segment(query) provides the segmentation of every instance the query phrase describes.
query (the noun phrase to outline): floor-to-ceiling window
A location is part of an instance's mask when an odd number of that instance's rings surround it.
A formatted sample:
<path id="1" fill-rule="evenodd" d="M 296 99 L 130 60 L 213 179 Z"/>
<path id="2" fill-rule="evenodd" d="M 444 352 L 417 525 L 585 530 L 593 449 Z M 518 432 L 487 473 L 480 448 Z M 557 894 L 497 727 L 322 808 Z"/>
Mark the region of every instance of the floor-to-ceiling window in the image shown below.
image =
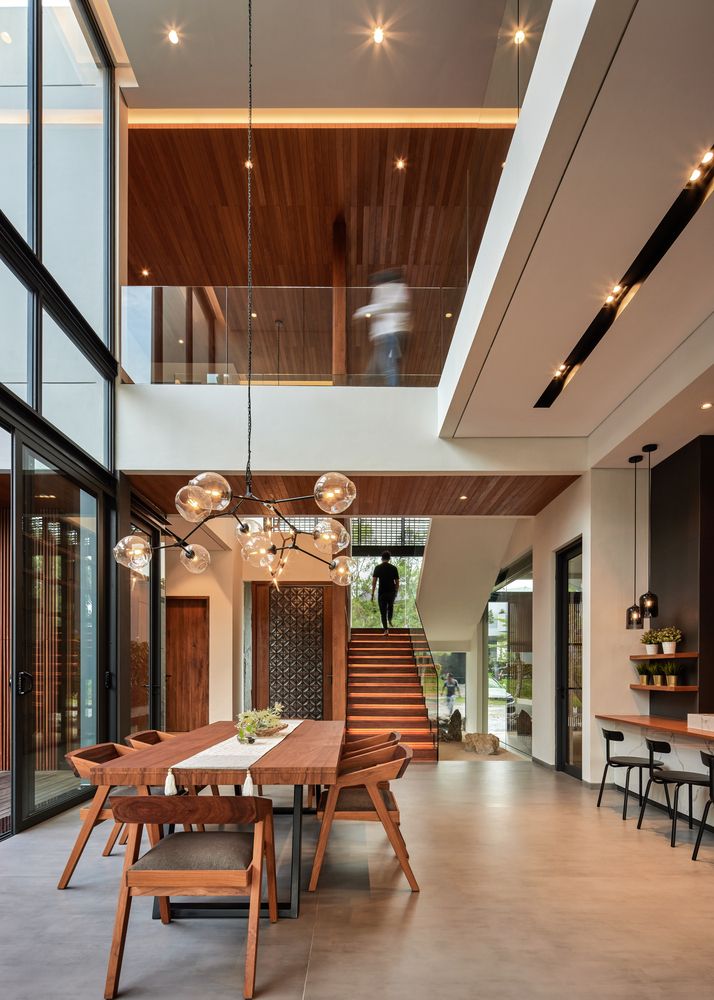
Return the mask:
<path id="1" fill-rule="evenodd" d="M 12 436 L 0 425 L 0 838 L 12 831 L 12 735 L 13 731 L 12 694 L 12 602 L 11 597 L 12 577 L 11 486 Z"/>
<path id="2" fill-rule="evenodd" d="M 582 600 L 583 566 L 582 541 L 578 542 L 557 554 L 556 573 L 557 645 L 556 654 L 557 686 L 557 767 L 578 778 L 582 777 Z"/>

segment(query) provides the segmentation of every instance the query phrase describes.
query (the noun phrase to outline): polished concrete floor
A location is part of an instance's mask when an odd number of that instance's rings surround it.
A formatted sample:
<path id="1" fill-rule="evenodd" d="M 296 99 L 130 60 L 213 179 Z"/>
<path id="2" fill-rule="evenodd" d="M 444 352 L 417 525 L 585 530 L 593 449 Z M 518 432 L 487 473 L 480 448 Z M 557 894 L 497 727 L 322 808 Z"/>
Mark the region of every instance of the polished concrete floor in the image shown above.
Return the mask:
<path id="1" fill-rule="evenodd" d="M 570 778 L 527 763 L 502 762 L 499 767 L 477 767 L 458 761 L 412 767 L 396 788 L 420 894 L 411 894 L 379 826 L 342 823 L 335 826 L 318 894 L 305 894 L 300 920 L 261 925 L 256 996 L 280 1000 L 389 997 L 409 999 L 542 998 L 674 1000 L 711 992 L 712 902 L 714 898 L 714 836 L 706 835 L 699 862 L 690 862 L 692 834 L 684 827 L 677 850 L 669 848 L 667 816 L 653 809 L 641 832 L 636 831 L 636 812 L 626 824 L 620 818 L 621 796 L 612 790 L 601 810 L 595 809 L 595 792 Z M 70 812 L 0 844 L 0 995 L 6 1000 L 101 1000 L 122 851 L 107 860 L 99 857 L 107 825 L 97 831 L 68 891 L 54 889 L 77 828 L 76 812 Z M 245 923 L 231 920 L 178 921 L 167 927 L 150 919 L 150 901 L 141 899 L 133 905 L 120 993 L 132 1000 L 235 999 L 241 995 Z M 315 838 L 316 820 L 307 819 L 304 854 L 308 870 Z"/>

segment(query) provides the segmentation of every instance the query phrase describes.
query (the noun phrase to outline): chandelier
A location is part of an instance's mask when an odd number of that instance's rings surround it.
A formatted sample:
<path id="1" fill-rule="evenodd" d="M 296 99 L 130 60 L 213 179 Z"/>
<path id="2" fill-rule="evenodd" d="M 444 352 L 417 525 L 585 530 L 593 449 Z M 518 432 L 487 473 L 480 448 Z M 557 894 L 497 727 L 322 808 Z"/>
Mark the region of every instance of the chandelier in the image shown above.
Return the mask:
<path id="1" fill-rule="evenodd" d="M 116 562 L 137 572 L 147 567 L 155 550 L 180 548 L 180 562 L 191 573 L 203 573 L 210 564 L 210 553 L 204 546 L 189 540 L 206 522 L 218 517 L 233 517 L 236 522 L 236 535 L 241 546 L 243 559 L 252 566 L 265 569 L 276 587 L 292 552 L 299 551 L 327 565 L 332 582 L 349 587 L 356 572 L 356 562 L 351 557 L 337 554 L 350 545 L 351 537 L 344 525 L 333 517 L 319 518 L 312 533 L 300 531 L 280 509 L 281 505 L 314 498 L 318 508 L 328 515 L 340 514 L 349 508 L 356 496 L 356 486 L 345 476 L 337 472 L 324 473 L 315 483 L 313 493 L 305 496 L 284 498 L 263 498 L 254 494 L 251 464 L 252 421 L 253 290 L 252 204 L 253 134 L 252 0 L 248 0 L 248 78 L 247 235 L 247 340 L 248 354 L 247 377 L 247 455 L 244 492 L 235 495 L 226 477 L 214 472 L 201 472 L 178 490 L 175 499 L 176 509 L 185 520 L 194 526 L 183 537 L 166 527 L 162 530 L 174 541 L 153 547 L 149 539 L 135 530 L 119 541 L 113 551 Z M 246 502 L 256 503 L 263 508 L 271 526 L 268 530 L 245 517 L 241 518 L 241 509 Z M 329 558 L 301 546 L 298 539 L 311 534 L 314 547 Z"/>

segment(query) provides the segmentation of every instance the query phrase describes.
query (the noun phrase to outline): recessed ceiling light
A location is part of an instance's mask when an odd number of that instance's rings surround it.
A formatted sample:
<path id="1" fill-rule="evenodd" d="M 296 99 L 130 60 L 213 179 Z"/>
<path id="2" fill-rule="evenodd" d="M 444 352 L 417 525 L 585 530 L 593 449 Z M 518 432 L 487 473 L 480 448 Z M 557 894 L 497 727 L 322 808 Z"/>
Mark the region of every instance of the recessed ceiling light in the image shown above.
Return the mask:
<path id="1" fill-rule="evenodd" d="M 365 316 L 367 319 L 371 318 L 371 316 L 372 314 L 368 312 L 368 313 L 365 314 Z"/>
<path id="2" fill-rule="evenodd" d="M 400 170 L 404 170 L 406 166 L 406 159 L 402 157 L 398 157 L 395 163 L 396 169 Z"/>
<path id="3" fill-rule="evenodd" d="M 378 26 L 374 28 L 372 35 L 373 41 L 377 44 L 381 44 L 384 40 L 384 30 L 382 26 Z"/>
<path id="4" fill-rule="evenodd" d="M 563 363 L 559 365 L 559 371 L 565 371 L 566 367 L 566 365 L 567 364 Z"/>
<path id="5" fill-rule="evenodd" d="M 180 39 L 177 30 L 172 28 L 168 33 L 168 39 L 173 45 L 177 45 Z"/>
<path id="6" fill-rule="evenodd" d="M 52 494 L 45 494 L 44 493 L 35 495 L 35 498 L 38 499 L 47 500 L 56 499 L 56 495 Z"/>
<path id="7" fill-rule="evenodd" d="M 526 37 L 524 29 L 518 29 L 515 33 L 514 38 L 514 42 L 518 45 L 523 43 Z"/>
<path id="8" fill-rule="evenodd" d="M 459 498 L 460 501 L 464 501 L 468 499 L 469 498 L 465 495 L 461 495 Z"/>
<path id="9" fill-rule="evenodd" d="M 697 180 L 701 177 L 702 172 L 699 168 L 695 168 L 692 172 L 689 178 L 689 182 L 693 182 Z"/>
<path id="10" fill-rule="evenodd" d="M 0 34 L 0 38 L 4 43 L 8 45 L 12 43 L 12 37 L 9 32 L 3 30 Z"/>
<path id="11" fill-rule="evenodd" d="M 445 314 L 445 318 L 448 319 L 452 318 L 453 314 L 452 312 L 446 312 Z"/>
<path id="12" fill-rule="evenodd" d="M 146 268 L 142 268 L 141 273 L 142 277 L 148 277 L 150 273 L 149 269 L 145 267 Z"/>
<path id="13" fill-rule="evenodd" d="M 606 299 L 606 303 L 611 303 L 614 301 L 614 297 L 616 297 L 612 294 L 609 294 Z"/>
<path id="14" fill-rule="evenodd" d="M 257 317 L 257 313 L 255 312 L 251 312 L 251 317 L 254 319 L 258 318 Z"/>
<path id="15" fill-rule="evenodd" d="M 184 339 L 178 339 L 178 343 L 181 345 L 185 344 L 184 343 Z"/>
<path id="16" fill-rule="evenodd" d="M 714 157 L 714 152 L 710 150 L 702 157 L 701 164 L 707 164 L 711 162 Z"/>
<path id="17" fill-rule="evenodd" d="M 249 170 L 253 169 L 253 165 L 252 160 L 248 159 L 247 158 L 244 164 L 244 165 L 247 170 Z"/>
<path id="18" fill-rule="evenodd" d="M 714 404 L 711 404 L 713 403 L 708 401 L 703 403 L 702 403 L 700 407 L 702 410 L 706 410 L 711 409 Z"/>
<path id="19" fill-rule="evenodd" d="M 622 289 L 622 285 L 618 284 L 614 286 L 612 290 L 613 294 L 618 294 Z"/>

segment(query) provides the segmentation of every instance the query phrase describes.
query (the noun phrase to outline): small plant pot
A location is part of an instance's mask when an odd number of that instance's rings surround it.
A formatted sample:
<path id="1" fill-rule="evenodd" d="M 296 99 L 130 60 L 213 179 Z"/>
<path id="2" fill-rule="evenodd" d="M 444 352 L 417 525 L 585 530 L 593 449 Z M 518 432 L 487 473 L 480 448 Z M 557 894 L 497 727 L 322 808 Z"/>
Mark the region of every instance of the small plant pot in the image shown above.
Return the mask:
<path id="1" fill-rule="evenodd" d="M 663 642 L 662 644 L 663 650 L 664 655 L 672 655 L 676 653 L 677 642 Z"/>
<path id="2" fill-rule="evenodd" d="M 639 677 L 639 681 L 640 685 L 648 686 L 649 684 L 649 674 L 646 674 L 642 675 L 638 675 Z"/>
<path id="3" fill-rule="evenodd" d="M 663 686 L 663 675 L 652 675 L 652 681 L 654 686 Z"/>
<path id="4" fill-rule="evenodd" d="M 656 644 L 645 644 L 645 648 L 647 655 L 658 655 L 659 644 L 655 643 Z"/>
<path id="5" fill-rule="evenodd" d="M 678 679 L 676 675 L 667 675 L 666 680 L 667 686 L 672 687 L 677 687 Z"/>

